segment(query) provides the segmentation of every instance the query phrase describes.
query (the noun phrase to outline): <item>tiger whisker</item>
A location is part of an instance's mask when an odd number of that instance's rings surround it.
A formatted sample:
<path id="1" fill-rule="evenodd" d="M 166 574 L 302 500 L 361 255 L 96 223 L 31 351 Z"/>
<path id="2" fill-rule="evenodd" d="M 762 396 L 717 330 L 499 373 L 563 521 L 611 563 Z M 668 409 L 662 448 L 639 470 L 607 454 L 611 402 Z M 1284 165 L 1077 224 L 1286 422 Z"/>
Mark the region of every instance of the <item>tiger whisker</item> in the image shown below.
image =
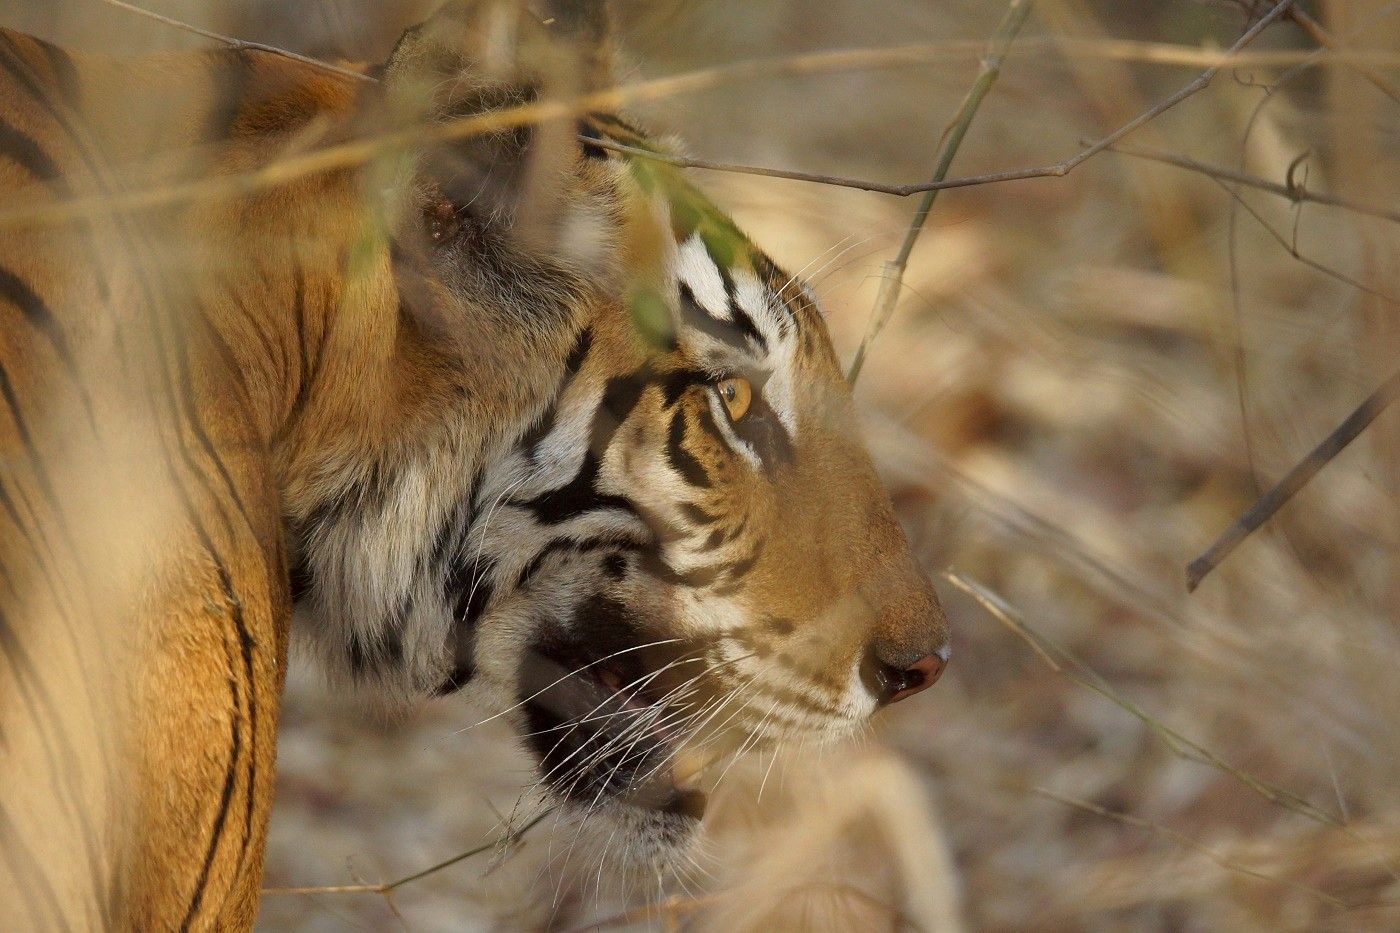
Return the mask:
<path id="1" fill-rule="evenodd" d="M 484 719 L 455 731 L 454 734 L 460 734 L 490 722 L 520 708 L 570 677 L 583 672 L 596 665 L 628 653 L 679 642 L 684 639 L 675 638 L 660 640 L 626 648 L 612 653 L 564 674 L 548 685 L 516 703 Z"/>

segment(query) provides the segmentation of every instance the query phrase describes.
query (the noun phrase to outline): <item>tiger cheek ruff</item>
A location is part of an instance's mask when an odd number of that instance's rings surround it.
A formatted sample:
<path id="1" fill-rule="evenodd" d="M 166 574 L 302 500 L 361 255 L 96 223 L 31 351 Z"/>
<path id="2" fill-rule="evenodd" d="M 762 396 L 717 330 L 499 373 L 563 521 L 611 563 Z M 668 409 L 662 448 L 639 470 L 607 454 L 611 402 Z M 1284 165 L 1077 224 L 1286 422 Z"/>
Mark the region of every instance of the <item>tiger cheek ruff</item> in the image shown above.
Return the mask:
<path id="1" fill-rule="evenodd" d="M 0 812 L 15 823 L 0 839 L 0 877 L 46 878 L 0 908 L 23 925 L 249 926 L 255 914 L 272 783 L 278 703 L 289 640 L 306 648 L 340 684 L 389 711 L 457 692 L 513 728 L 534 766 L 521 805 L 620 837 L 625 862 L 650 872 L 684 854 L 704 813 L 712 762 L 763 744 L 845 737 L 879 708 L 930 686 L 949 658 L 947 627 L 934 590 L 912 555 L 860 439 L 849 391 L 813 295 L 774 263 L 704 194 L 636 127 L 609 111 L 533 125 L 515 110 L 612 86 L 599 4 L 559 2 L 557 15 L 537 17 L 512 4 L 452 2 L 403 37 L 373 82 L 243 48 L 129 63 L 79 55 L 0 29 L 0 186 L 5 204 L 51 206 L 193 183 L 200 195 L 155 209 L 140 204 L 32 228 L 0 225 L 1 384 L 6 402 L 1 559 L 8 578 L 0 684 L 19 683 L 29 703 L 0 705 L 11 754 L 0 777 Z M 311 173 L 286 173 L 296 158 L 409 126 L 409 140 Z M 121 119 L 137 97 L 161 99 L 160 133 Z"/>

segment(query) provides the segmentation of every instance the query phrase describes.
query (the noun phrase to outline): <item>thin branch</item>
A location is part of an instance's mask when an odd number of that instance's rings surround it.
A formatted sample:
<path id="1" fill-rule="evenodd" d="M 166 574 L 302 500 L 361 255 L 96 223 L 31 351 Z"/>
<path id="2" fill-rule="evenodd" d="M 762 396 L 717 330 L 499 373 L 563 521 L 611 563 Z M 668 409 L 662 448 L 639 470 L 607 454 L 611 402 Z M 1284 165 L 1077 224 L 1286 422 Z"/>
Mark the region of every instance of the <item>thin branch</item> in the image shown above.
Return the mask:
<path id="1" fill-rule="evenodd" d="M 1191 591 L 1234 550 L 1237 545 L 1268 520 L 1400 396 L 1400 370 L 1390 377 L 1278 483 L 1258 500 L 1201 555 L 1187 566 L 1187 586 Z"/>
<path id="2" fill-rule="evenodd" d="M 999 76 L 1007 51 L 1030 13 L 1032 0 L 1012 0 L 989 43 L 978 75 L 940 141 L 941 149 L 931 184 L 937 185 L 945 180 L 952 163 L 981 104 Z M 875 303 L 866 332 L 847 374 L 847 381 L 853 388 L 858 378 L 869 347 L 893 314 L 908 261 L 938 194 L 937 187 L 926 190 L 917 208 L 896 258 L 884 264 Z"/>
<path id="3" fill-rule="evenodd" d="M 1214 165 L 1152 147 L 1129 145 L 1110 146 L 1110 151 L 1167 164 L 1222 180 L 1226 180 L 1274 194 L 1296 203 L 1309 202 L 1336 207 L 1362 214 L 1400 223 L 1400 210 L 1389 209 L 1310 190 L 1290 174 L 1285 184 L 1225 167 Z"/>
<path id="4" fill-rule="evenodd" d="M 488 842 L 419 871 L 390 882 L 375 884 L 265 888 L 260 892 L 265 896 L 272 895 L 353 894 L 373 893 L 387 896 L 398 888 L 440 871 L 468 858 L 491 850 L 498 847 L 513 845 L 554 811 L 550 807 L 517 829 L 508 832 Z"/>
<path id="5" fill-rule="evenodd" d="M 1072 37 L 1041 36 L 1021 41 L 1033 50 L 1075 54 L 1082 57 L 1175 66 L 1201 67 L 1221 63 L 1229 53 L 1184 44 L 1118 39 L 1086 40 Z M 99 0 L 105 3 L 231 47 L 262 51 L 367 82 L 378 83 L 372 76 L 278 47 L 220 34 L 121 0 Z M 1383 82 L 1368 66 L 1400 68 L 1400 56 L 1385 51 L 1348 49 L 1335 41 L 1311 18 L 1297 19 L 1300 26 L 1311 32 L 1320 44 L 1325 45 L 1334 61 L 1355 66 L 1372 80 Z M 885 64 L 915 64 L 951 54 L 980 54 L 986 49 L 983 43 L 967 40 L 956 40 L 947 42 L 915 44 L 872 50 L 890 55 Z M 1282 49 L 1232 56 L 1236 64 L 1280 66 L 1297 64 L 1307 53 Z"/>
<path id="6" fill-rule="evenodd" d="M 1019 173 L 1004 173 L 996 180 L 1049 176 L 1062 177 L 1091 157 L 1112 146 L 1124 137 L 1209 85 L 1224 62 L 1208 68 L 1184 87 L 1124 124 L 1108 135 L 1058 164 Z M 932 197 L 928 196 L 923 202 L 897 259 L 885 265 L 870 326 L 858 350 L 848 375 L 848 382 L 854 385 L 862 366 L 868 346 L 885 324 L 893 310 L 908 253 L 918 235 Z M 1225 60 L 1244 47 L 1291 8 L 1295 0 L 1281 0 L 1272 9 L 1246 30 L 1227 52 Z M 957 186 L 937 176 L 928 190 L 930 196 L 942 188 Z M 974 112 L 981 99 L 973 94 L 968 95 Z M 946 165 L 941 163 L 939 168 L 946 171 Z M 984 76 L 989 68 L 984 63 Z M 1009 35 L 1003 41 L 1010 43 Z M 970 123 L 971 113 L 965 119 Z"/>
<path id="7" fill-rule="evenodd" d="M 333 73 L 365 82 L 377 83 L 377 79 L 367 74 L 278 47 L 223 35 L 121 0 L 99 0 L 103 3 L 223 44 L 235 50 L 258 51 L 278 56 Z"/>
<path id="8" fill-rule="evenodd" d="M 0 212 L 0 227 L 39 223 L 56 223 L 116 211 L 150 209 L 202 198 L 246 193 L 282 185 L 305 177 L 363 164 L 386 152 L 425 143 L 455 140 L 601 109 L 605 110 L 676 96 L 755 77 L 808 75 L 926 60 L 927 47 L 841 50 L 723 65 L 630 84 L 567 100 L 542 101 L 457 119 L 434 126 L 382 134 L 280 159 L 255 170 L 114 195 L 87 197 L 20 207 Z M 915 185 L 889 193 L 904 194 L 1046 177 L 1061 177 L 1134 130 L 1209 85 L 1218 72 L 1295 1 L 1282 0 L 1188 85 L 1098 142 L 1057 163 Z M 853 187 L 878 188 L 868 182 Z"/>
<path id="9" fill-rule="evenodd" d="M 1218 179 L 1211 178 L 1212 182 L 1217 185 L 1230 196 L 1237 205 L 1242 208 L 1291 256 L 1297 261 L 1355 289 L 1393 304 L 1400 304 L 1400 299 L 1365 284 L 1339 270 L 1326 265 L 1303 254 L 1297 249 L 1296 238 L 1293 242 L 1264 218 L 1262 214 L 1239 193 L 1238 189 Z"/>
<path id="10" fill-rule="evenodd" d="M 681 156 L 642 149 L 611 141 L 589 137 L 587 141 L 596 147 L 681 167 L 786 179 L 837 187 L 845 187 L 904 197 L 930 190 L 930 183 L 910 184 L 890 184 L 865 179 L 711 160 Z"/>

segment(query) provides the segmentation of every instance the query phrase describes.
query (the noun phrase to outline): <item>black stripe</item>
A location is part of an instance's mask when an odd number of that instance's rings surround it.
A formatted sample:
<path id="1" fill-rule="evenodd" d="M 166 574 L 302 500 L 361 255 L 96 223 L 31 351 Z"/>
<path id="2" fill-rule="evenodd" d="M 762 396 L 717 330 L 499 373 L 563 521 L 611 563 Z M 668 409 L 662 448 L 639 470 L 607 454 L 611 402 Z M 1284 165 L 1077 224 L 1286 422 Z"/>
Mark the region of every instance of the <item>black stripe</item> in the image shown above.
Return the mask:
<path id="1" fill-rule="evenodd" d="M 691 486 L 709 488 L 712 484 L 711 478 L 700 462 L 683 445 L 685 433 L 685 412 L 683 408 L 678 407 L 673 410 L 668 431 L 666 454 L 670 466 Z"/>
<path id="2" fill-rule="evenodd" d="M 242 605 L 225 562 L 203 522 L 188 489 L 176 470 L 167 437 L 162 432 L 161 443 L 167 475 L 200 546 L 214 567 L 230 618 L 233 622 L 243 657 L 244 674 L 250 687 L 246 699 L 248 723 L 256 736 L 257 703 L 251 693 L 253 643 L 243 615 Z M 189 424 L 210 453 L 212 449 L 201 427 L 181 406 L 193 404 L 188 363 L 183 344 L 177 339 L 175 353 L 181 392 L 171 377 L 171 363 L 161 330 L 161 314 L 151 319 L 156 331 L 152 334 L 165 401 L 170 407 L 175 425 L 175 444 L 180 458 L 216 505 L 220 503 L 209 477 L 198 467 L 178 425 Z M 233 705 L 230 726 L 233 736 L 225 781 L 225 790 L 216 814 L 202 869 L 197 879 L 181 929 L 188 929 L 203 902 L 211 866 L 221 841 L 242 748 L 239 712 L 244 703 L 234 678 L 229 676 Z M 253 808 L 250 801 L 245 813 L 245 833 L 239 855 L 240 865 L 246 854 L 249 843 Z M 153 308 L 160 306 L 160 295 L 143 275 L 141 284 Z M 248 764 L 250 797 L 256 782 L 256 756 L 250 754 Z M 222 508 L 216 508 L 217 513 L 227 533 L 233 535 L 231 523 Z M 179 337 L 179 325 L 166 320 L 166 327 L 173 327 Z M 236 666 L 230 657 L 230 674 Z M 223 470 L 222 461 L 215 457 L 217 465 Z"/>
<path id="3" fill-rule="evenodd" d="M 7 36 L 0 34 L 0 63 L 54 118 L 74 142 L 86 168 L 100 181 L 102 173 L 98 164 L 83 143 L 76 128 L 33 78 L 31 71 Z M 219 574 L 224 596 L 229 605 L 244 648 L 245 670 L 251 669 L 250 640 L 242 615 L 241 603 L 234 591 L 226 568 L 201 522 L 186 489 L 175 472 L 165 438 L 161 445 L 166 448 L 166 466 L 173 486 L 179 494 L 186 515 Z M 241 743 L 237 714 L 230 718 L 235 741 L 227 775 L 225 799 L 218 812 L 203 869 L 197 883 L 182 927 L 187 928 L 202 902 L 210 866 L 220 840 Z M 157 333 L 155 341 L 167 398 L 173 401 L 177 396 L 169 379 L 169 369 L 162 342 Z M 20 426 L 22 436 L 27 435 L 7 376 L 0 370 L 6 397 Z M 179 447 L 187 466 L 208 486 L 208 481 L 196 467 L 180 438 Z M 42 489 L 52 501 L 52 491 L 46 475 L 35 459 L 35 469 Z M 158 306 L 157 294 L 142 275 L 140 280 L 151 308 Z M 62 513 L 54 499 L 54 508 L 60 527 L 73 545 Z M 130 224 L 118 218 L 118 228 L 136 244 Z M 255 761 L 249 761 L 249 794 L 253 793 Z M 255 705 L 249 697 L 249 716 L 255 725 Z M 240 861 L 246 854 L 250 836 L 245 834 Z M 250 803 L 247 814 L 250 828 L 252 808 Z"/>
<path id="4" fill-rule="evenodd" d="M 454 663 L 453 669 L 435 691 L 440 696 L 456 691 L 467 684 L 475 673 L 473 656 L 476 624 L 495 594 L 490 579 L 496 565 L 490 559 L 483 562 L 459 560 L 443 578 L 443 597 L 452 607 L 452 626 L 448 636 Z M 461 512 L 471 504 L 469 496 L 454 509 L 435 543 L 432 566 L 437 566 L 454 555 L 460 559 L 458 529 L 466 527 L 457 522 Z"/>
<path id="5" fill-rule="evenodd" d="M 765 254 L 756 251 L 751 254 L 751 261 L 756 275 L 778 299 L 779 305 L 787 314 L 778 316 L 780 334 L 786 336 L 799 321 L 798 309 L 810 309 L 810 303 L 802 292 L 796 277 L 788 274 L 782 270 Z M 791 306 L 794 302 L 798 304 L 799 308 Z"/>
<path id="6" fill-rule="evenodd" d="M 261 345 L 264 357 L 270 365 L 276 362 L 275 358 L 280 359 L 284 374 L 288 365 L 285 350 L 279 343 L 275 355 L 272 342 L 259 324 L 257 317 L 248 308 L 238 294 L 238 290 L 226 282 L 221 282 L 219 292 L 228 298 L 228 306 L 238 311 L 248 322 L 248 328 Z"/>
<path id="7" fill-rule="evenodd" d="M 386 619 L 384 624 L 365 634 L 353 629 L 347 638 L 346 653 L 352 677 L 361 680 L 367 673 L 381 671 L 387 667 L 401 663 L 403 656 L 401 623 L 395 609 Z"/>
<path id="8" fill-rule="evenodd" d="M 718 341 L 741 350 L 747 349 L 746 339 L 751 339 L 766 352 L 768 348 L 766 339 L 756 326 L 750 316 L 741 309 L 735 299 L 733 281 L 722 271 L 722 279 L 726 290 L 727 304 L 732 320 L 727 321 L 716 316 L 705 309 L 695 297 L 693 291 L 687 283 L 681 282 L 679 286 L 680 310 L 683 323 Z"/>
<path id="9" fill-rule="evenodd" d="M 681 281 L 678 287 L 679 307 L 682 323 L 720 342 L 733 346 L 742 347 L 737 328 L 731 323 L 717 317 L 706 310 L 698 301 L 688 283 Z"/>
<path id="10" fill-rule="evenodd" d="M 708 405 L 704 405 L 697 408 L 695 421 L 698 428 L 708 434 L 714 442 L 728 450 L 732 449 L 729 439 L 720 429 Z"/>
<path id="11" fill-rule="evenodd" d="M 229 810 L 236 781 L 236 765 L 241 752 L 241 732 L 238 726 L 238 719 L 236 715 L 230 717 L 231 743 L 229 761 L 209 845 L 196 883 L 194 896 L 180 925 L 182 931 L 189 929 L 202 901 L 212 864 L 222 836 L 223 826 Z M 236 707 L 238 691 L 233 678 L 229 678 L 229 688 Z M 247 791 L 249 798 L 253 796 L 254 790 L 251 780 Z"/>
<path id="12" fill-rule="evenodd" d="M 517 576 L 514 589 L 520 589 L 528 585 L 538 573 L 546 559 L 553 554 L 560 553 L 584 554 L 607 549 L 617 552 L 622 551 L 637 551 L 645 546 L 640 542 L 614 536 L 583 539 L 559 538 L 552 541 L 538 552 Z"/>
<path id="13" fill-rule="evenodd" d="M 769 350 L 766 339 L 756 326 L 750 316 L 739 306 L 737 302 L 731 299 L 730 308 L 735 324 L 741 333 L 755 341 L 765 353 Z"/>
<path id="14" fill-rule="evenodd" d="M 763 542 L 758 542 L 749 556 L 737 562 L 731 563 L 725 570 L 730 582 L 736 582 L 746 576 L 752 569 L 761 555 L 763 548 Z"/>
<path id="15" fill-rule="evenodd" d="M 606 160 L 611 157 L 612 152 L 587 140 L 602 140 L 602 136 L 587 119 L 580 118 L 576 124 L 576 132 L 579 137 L 583 137 L 581 144 L 582 153 L 587 159 Z"/>
<path id="16" fill-rule="evenodd" d="M 665 583 L 686 588 L 701 588 L 714 583 L 725 569 L 725 565 L 708 565 L 685 571 L 679 571 L 667 563 L 657 552 L 646 552 L 640 566 L 643 571 Z"/>
<path id="17" fill-rule="evenodd" d="M 56 85 L 65 105 L 76 111 L 81 108 L 82 97 L 81 84 L 75 64 L 66 50 L 44 40 L 31 36 L 31 40 L 44 54 L 54 75 Z"/>
<path id="18" fill-rule="evenodd" d="M 47 184 L 51 184 L 60 177 L 60 171 L 52 159 L 33 138 L 19 130 L 0 118 L 0 153 L 8 157 L 35 178 Z"/>
<path id="19" fill-rule="evenodd" d="M 738 436 L 751 445 L 759 455 L 767 471 L 771 473 L 779 466 L 791 465 L 795 460 L 795 450 L 791 437 L 775 412 L 757 390 L 748 414 L 737 422 L 732 422 L 732 428 Z"/>
<path id="20" fill-rule="evenodd" d="M 180 387 L 185 401 L 184 421 L 189 427 L 199 446 L 215 467 L 245 526 L 256 535 L 257 528 L 250 516 L 240 490 L 229 472 L 221 453 L 214 443 L 204 423 L 194 387 L 187 343 L 177 323 L 176 327 L 175 358 Z M 202 478 L 203 483 L 207 488 L 209 484 L 203 472 L 197 468 L 192 459 L 186 456 L 186 460 L 194 473 Z M 220 516 L 229 534 L 233 535 L 231 525 L 221 509 Z M 211 488 L 211 497 L 217 500 Z M 213 327 L 212 323 L 206 321 L 207 326 Z"/>
<path id="21" fill-rule="evenodd" d="M 565 361 L 563 375 L 545 412 L 530 426 L 522 437 L 519 446 L 525 452 L 525 456 L 532 462 L 538 457 L 538 445 L 553 429 L 558 419 L 558 408 L 562 398 L 584 364 L 591 349 L 593 336 L 590 328 L 584 328 L 580 332 L 572 348 Z"/>
<path id="22" fill-rule="evenodd" d="M 720 516 L 711 514 L 704 509 L 690 502 L 684 502 L 678 507 L 681 513 L 685 518 L 698 525 L 707 525 L 718 521 Z"/>
<path id="23" fill-rule="evenodd" d="M 652 380 L 652 371 L 646 367 L 633 373 L 610 379 L 593 419 L 588 450 L 582 459 L 579 471 L 568 484 L 541 494 L 530 501 L 513 503 L 529 509 L 538 521 L 547 524 L 557 524 L 588 511 L 614 509 L 635 513 L 635 509 L 625 497 L 599 493 L 595 487 L 601 456 L 605 454 L 620 426 L 637 406 L 643 393 Z"/>
<path id="24" fill-rule="evenodd" d="M 734 320 L 734 324 L 741 333 L 755 341 L 767 353 L 768 347 L 766 339 L 746 312 L 739 306 L 734 283 L 728 269 L 723 268 L 716 263 L 715 266 L 721 278 L 727 299 L 728 308 Z"/>
<path id="25" fill-rule="evenodd" d="M 257 531 L 247 510 L 240 491 L 229 473 L 221 452 L 214 444 L 204 425 L 193 384 L 187 346 L 184 340 L 176 339 L 175 359 L 186 408 L 184 420 L 207 457 L 213 462 L 247 529 L 255 535 Z M 256 741 L 258 726 L 258 709 L 253 685 L 256 680 L 253 657 L 256 646 L 243 615 L 242 603 L 224 560 L 214 552 L 212 539 L 207 539 L 209 553 L 218 571 L 222 589 L 229 606 L 230 617 L 234 624 L 243 670 L 243 705 L 246 711 L 249 729 Z M 256 751 L 251 748 L 247 760 L 248 783 L 243 832 L 238 860 L 239 872 L 248 854 L 254 816 L 253 798 L 258 766 Z M 215 504 L 220 501 L 206 472 L 198 469 L 182 437 L 179 445 L 183 458 Z M 216 511 L 229 539 L 237 537 L 224 508 L 218 507 Z M 230 760 L 236 763 L 242 734 Z M 238 733 L 236 709 L 232 729 Z M 216 846 L 211 844 L 209 855 L 211 859 Z M 183 337 L 177 322 L 176 334 Z"/>
<path id="26" fill-rule="evenodd" d="M 201 137 L 208 142 L 223 142 L 229 138 L 246 104 L 253 68 L 249 55 L 243 49 L 233 49 L 217 57 L 217 67 L 209 69 L 217 83 L 213 90 L 212 102 Z"/>
<path id="27" fill-rule="evenodd" d="M 0 31 L 0 64 L 24 89 L 30 95 L 52 112 L 54 109 L 51 102 L 38 83 L 29 65 L 18 48 L 8 36 Z"/>
<path id="28" fill-rule="evenodd" d="M 522 505 L 532 512 L 537 521 L 546 524 L 560 524 L 586 512 L 609 509 L 635 513 L 634 507 L 626 497 L 598 492 L 595 485 L 599 471 L 599 458 L 590 451 L 584 455 L 579 471 L 571 481 L 564 486 L 546 492 L 527 502 L 511 504 Z"/>
<path id="29" fill-rule="evenodd" d="M 24 315 L 28 324 L 43 334 L 67 369 L 76 386 L 91 425 L 96 431 L 96 421 L 90 398 L 81 380 L 75 357 L 58 322 L 44 301 L 17 276 L 6 268 L 0 266 L 0 297 L 15 305 Z"/>
<path id="30" fill-rule="evenodd" d="M 571 377 L 577 374 L 582 368 L 591 349 L 593 337 L 592 328 L 584 328 L 580 332 L 576 341 L 565 362 L 565 373 Z"/>
<path id="31" fill-rule="evenodd" d="M 42 493 L 46 501 L 53 510 L 60 531 L 73 554 L 79 552 L 65 516 L 61 511 L 56 493 L 22 411 L 17 393 L 5 367 L 0 362 L 0 392 L 3 396 Z"/>

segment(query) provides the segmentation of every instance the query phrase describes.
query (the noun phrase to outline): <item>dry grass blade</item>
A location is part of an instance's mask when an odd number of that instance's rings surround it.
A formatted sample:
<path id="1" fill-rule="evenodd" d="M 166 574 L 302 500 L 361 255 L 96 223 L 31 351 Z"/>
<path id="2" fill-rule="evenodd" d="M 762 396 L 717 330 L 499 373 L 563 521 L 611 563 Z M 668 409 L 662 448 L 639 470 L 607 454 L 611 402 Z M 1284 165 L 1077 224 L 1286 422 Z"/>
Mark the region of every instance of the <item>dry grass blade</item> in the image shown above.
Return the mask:
<path id="1" fill-rule="evenodd" d="M 1225 869 L 1264 881 L 1285 886 L 1307 894 L 1339 909 L 1349 909 L 1349 904 L 1319 889 L 1287 878 L 1257 870 L 1227 858 L 1192 837 L 1166 826 L 1145 818 L 1099 806 L 1091 802 L 1060 794 L 1042 787 L 1035 787 L 1030 790 L 1040 796 L 1109 819 L 1140 828 L 1147 829 L 1202 855 Z"/>
<path id="2" fill-rule="evenodd" d="M 382 134 L 280 159 L 254 171 L 108 195 L 17 207 L 0 213 L 0 227 L 63 223 L 84 217 L 156 208 L 206 198 L 234 195 L 279 186 L 305 177 L 364 164 L 381 155 L 425 143 L 455 140 L 574 115 L 597 109 L 608 110 L 697 91 L 755 77 L 809 75 L 925 60 L 916 49 L 861 49 L 817 53 L 723 65 L 626 85 L 577 98 L 522 105 L 428 127 Z M 1221 69 L 1293 4 L 1293 0 L 1281 0 L 1192 82 L 1098 142 L 1055 164 L 955 178 L 890 192 L 907 194 L 1044 177 L 1061 177 L 1145 123 L 1207 86 Z M 876 182 L 851 186 L 880 190 Z"/>
<path id="3" fill-rule="evenodd" d="M 1030 13 L 1031 0 L 1012 0 L 997 29 L 990 40 L 977 77 L 940 142 L 940 151 L 931 184 L 936 185 L 944 181 L 969 127 L 983 101 L 998 77 L 1007 51 Z M 895 308 L 908 259 L 919 237 L 939 191 L 938 187 L 931 187 L 925 193 L 916 210 L 897 256 L 883 266 L 879 289 L 864 338 L 858 348 L 847 375 L 848 384 L 855 386 L 870 345 L 887 323 Z"/>
<path id="4" fill-rule="evenodd" d="M 103 3 L 153 20 L 164 24 L 220 43 L 237 50 L 259 51 L 290 59 L 320 69 L 364 82 L 377 83 L 376 79 L 369 75 L 279 47 L 223 35 L 121 0 L 99 0 Z"/>
<path id="5" fill-rule="evenodd" d="M 1242 541 L 1266 522 L 1325 466 L 1358 436 L 1392 403 L 1400 396 L 1400 371 L 1397 371 L 1359 406 L 1333 431 L 1252 506 L 1202 554 L 1187 566 L 1187 588 L 1194 591 L 1206 576 L 1226 558 Z"/>
<path id="6" fill-rule="evenodd" d="M 1211 767 L 1234 778 L 1262 798 L 1324 825 L 1343 827 L 1339 819 L 1289 791 L 1274 786 L 1231 764 L 1220 756 L 1149 714 L 1135 703 L 1120 694 L 1074 653 L 1031 627 L 1006 601 L 982 585 L 952 571 L 944 573 L 945 579 L 971 597 L 998 620 L 1038 646 L 1037 654 L 1055 670 L 1081 686 L 1098 694 L 1133 716 L 1150 728 L 1174 754 Z M 1052 654 L 1064 664 L 1056 664 L 1051 658 Z"/>
<path id="7" fill-rule="evenodd" d="M 450 867 L 468 858 L 501 847 L 508 847 L 516 843 L 553 812 L 553 808 L 548 808 L 518 828 L 480 845 L 419 871 L 392 881 L 376 884 L 363 884 L 264 888 L 261 892 L 264 896 L 275 895 L 353 894 L 373 893 L 387 896 L 399 888 Z"/>

